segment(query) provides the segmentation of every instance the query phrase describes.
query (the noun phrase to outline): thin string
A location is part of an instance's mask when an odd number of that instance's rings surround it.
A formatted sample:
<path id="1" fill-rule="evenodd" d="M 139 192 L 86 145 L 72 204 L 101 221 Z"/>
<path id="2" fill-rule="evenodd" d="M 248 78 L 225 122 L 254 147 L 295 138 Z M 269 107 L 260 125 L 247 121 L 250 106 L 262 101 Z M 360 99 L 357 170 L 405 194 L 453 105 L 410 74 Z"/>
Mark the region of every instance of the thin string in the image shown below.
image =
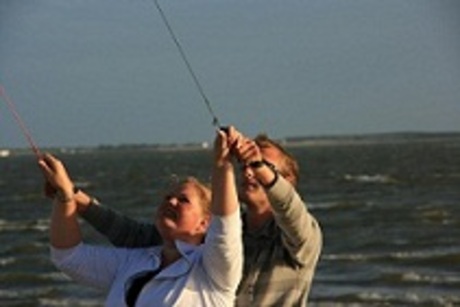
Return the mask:
<path id="1" fill-rule="evenodd" d="M 33 152 L 39 160 L 41 157 L 41 153 L 25 124 L 19 115 L 19 114 L 16 110 L 15 106 L 13 102 L 6 93 L 6 91 L 2 85 L 0 83 L 0 96 L 3 97 L 10 111 L 13 115 L 17 123 L 26 139 L 29 144 L 29 145 Z"/>
<path id="2" fill-rule="evenodd" d="M 210 114 L 214 118 L 212 123 L 218 130 L 221 126 L 220 123 L 211 105 L 209 100 L 206 95 L 203 88 L 190 63 L 183 48 L 182 47 L 169 22 L 158 1 L 159 0 L 153 0 L 154 3 L 170 35 L 178 50 L 180 55 L 186 66 L 188 71 L 190 74 Z"/>

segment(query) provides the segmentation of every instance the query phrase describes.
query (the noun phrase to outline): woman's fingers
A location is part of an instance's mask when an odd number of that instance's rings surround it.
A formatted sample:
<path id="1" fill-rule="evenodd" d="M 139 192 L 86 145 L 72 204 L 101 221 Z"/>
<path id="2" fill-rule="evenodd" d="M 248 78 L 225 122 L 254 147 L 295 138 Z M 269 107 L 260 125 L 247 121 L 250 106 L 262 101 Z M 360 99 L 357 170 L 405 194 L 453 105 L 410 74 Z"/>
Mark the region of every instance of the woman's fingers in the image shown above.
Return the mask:
<path id="1" fill-rule="evenodd" d="M 237 150 L 240 160 L 245 161 L 253 155 L 255 151 L 255 146 L 254 142 L 248 139 L 244 139 L 239 145 L 237 149 Z"/>
<path id="2" fill-rule="evenodd" d="M 62 162 L 56 158 L 49 154 L 45 154 L 42 159 L 40 159 L 38 163 L 44 174 L 46 179 L 53 188 L 58 189 L 64 190 L 68 189 L 72 186 L 72 182 Z"/>
<path id="3" fill-rule="evenodd" d="M 49 178 L 53 172 L 48 163 L 43 159 L 42 159 L 38 161 L 38 164 L 43 173 L 48 180 Z"/>

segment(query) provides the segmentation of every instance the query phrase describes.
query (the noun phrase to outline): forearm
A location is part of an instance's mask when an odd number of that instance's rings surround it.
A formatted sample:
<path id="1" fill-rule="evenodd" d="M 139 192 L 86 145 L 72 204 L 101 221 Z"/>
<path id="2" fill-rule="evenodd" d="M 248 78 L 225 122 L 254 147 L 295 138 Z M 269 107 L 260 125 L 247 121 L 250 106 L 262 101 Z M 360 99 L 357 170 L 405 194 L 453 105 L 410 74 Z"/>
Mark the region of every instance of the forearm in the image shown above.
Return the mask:
<path id="1" fill-rule="evenodd" d="M 38 159 L 38 164 L 42 171 L 46 180 L 45 189 L 45 193 L 53 192 L 54 196 L 54 203 L 51 216 L 50 235 L 50 243 L 53 247 L 65 249 L 73 247 L 77 245 L 81 242 L 81 234 L 79 224 L 77 218 L 77 204 L 75 197 L 74 185 L 67 172 L 65 167 L 61 161 L 49 154 L 45 154 Z"/>
<path id="2" fill-rule="evenodd" d="M 92 205 L 93 199 L 92 197 L 85 192 L 79 189 L 78 190 L 74 196 L 75 202 L 76 200 L 78 214 L 82 214 L 83 213 Z"/>
<path id="3" fill-rule="evenodd" d="M 203 258 L 203 263 L 207 271 L 213 282 L 217 284 L 219 288 L 229 291 L 235 291 L 239 281 L 242 275 L 243 259 L 242 232 L 242 227 L 239 208 L 231 214 L 224 216 L 213 216 L 211 224 L 206 237 Z"/>
<path id="4" fill-rule="evenodd" d="M 275 216 L 278 227 L 280 227 L 286 240 L 286 247 L 292 250 L 293 255 L 311 242 L 316 242 L 321 233 L 319 226 L 315 218 L 309 213 L 305 204 L 294 188 L 281 175 L 273 187 L 267 191 Z"/>
<path id="5" fill-rule="evenodd" d="M 78 192 L 75 197 L 78 203 L 78 213 L 82 218 L 110 241 L 114 245 L 118 247 L 144 247 L 162 244 L 161 237 L 153 224 L 142 223 L 128 217 L 104 205 L 100 204 L 84 192 Z"/>
<path id="6" fill-rule="evenodd" d="M 77 206 L 75 201 L 73 200 L 66 202 L 55 200 L 52 211 L 50 230 L 50 242 L 53 247 L 62 249 L 74 247 L 81 242 L 81 233 L 79 224 L 77 218 Z"/>
<path id="7" fill-rule="evenodd" d="M 212 183 L 212 204 L 211 211 L 214 215 L 223 216 L 229 215 L 235 212 L 239 206 L 237 193 L 235 183 L 235 176 L 233 167 L 230 162 L 224 162 L 224 163 L 215 165 L 213 168 Z"/>

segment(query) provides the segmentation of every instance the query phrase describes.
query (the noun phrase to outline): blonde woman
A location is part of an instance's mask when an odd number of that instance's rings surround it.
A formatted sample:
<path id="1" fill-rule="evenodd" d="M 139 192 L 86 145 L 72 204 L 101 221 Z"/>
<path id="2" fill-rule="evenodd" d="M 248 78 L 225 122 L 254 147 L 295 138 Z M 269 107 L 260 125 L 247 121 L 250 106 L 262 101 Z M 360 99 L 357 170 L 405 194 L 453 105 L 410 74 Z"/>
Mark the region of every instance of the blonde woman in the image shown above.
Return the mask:
<path id="1" fill-rule="evenodd" d="M 48 184 L 57 191 L 52 212 L 50 238 L 52 260 L 58 268 L 79 283 L 102 289 L 107 292 L 105 306 L 234 306 L 236 288 L 242 275 L 242 251 L 241 222 L 235 182 L 234 169 L 230 160 L 230 149 L 241 136 L 233 129 L 226 133 L 218 130 L 214 145 L 214 160 L 212 176 L 212 198 L 208 188 L 196 179 L 190 178 L 180 182 L 167 192 L 156 212 L 154 222 L 162 238 L 163 244 L 148 248 L 130 249 L 87 245 L 82 240 L 72 182 L 62 162 L 51 155 L 45 155 L 39 162 Z"/>

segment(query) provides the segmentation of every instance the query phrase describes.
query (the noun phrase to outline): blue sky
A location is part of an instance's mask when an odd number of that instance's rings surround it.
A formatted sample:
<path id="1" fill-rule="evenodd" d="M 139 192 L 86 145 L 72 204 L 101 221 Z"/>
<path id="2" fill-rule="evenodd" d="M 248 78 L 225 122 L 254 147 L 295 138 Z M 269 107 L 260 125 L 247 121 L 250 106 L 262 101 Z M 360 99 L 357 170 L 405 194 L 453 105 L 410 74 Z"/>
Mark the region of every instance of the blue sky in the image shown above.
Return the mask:
<path id="1" fill-rule="evenodd" d="M 235 0 L 160 1 L 220 121 L 225 124 L 234 124 L 250 136 L 262 131 L 278 138 L 303 135 L 308 136 L 406 131 L 460 131 L 460 2 L 455 0 L 349 0 L 253 0 L 249 1 Z M 0 80 L 39 146 L 90 146 L 104 144 L 161 143 L 179 143 L 209 141 L 213 138 L 212 119 L 161 20 L 152 0 L 78 0 L 1 0 L 0 5 Z M 27 147 L 26 143 L 4 102 L 0 101 L 0 147 Z"/>

